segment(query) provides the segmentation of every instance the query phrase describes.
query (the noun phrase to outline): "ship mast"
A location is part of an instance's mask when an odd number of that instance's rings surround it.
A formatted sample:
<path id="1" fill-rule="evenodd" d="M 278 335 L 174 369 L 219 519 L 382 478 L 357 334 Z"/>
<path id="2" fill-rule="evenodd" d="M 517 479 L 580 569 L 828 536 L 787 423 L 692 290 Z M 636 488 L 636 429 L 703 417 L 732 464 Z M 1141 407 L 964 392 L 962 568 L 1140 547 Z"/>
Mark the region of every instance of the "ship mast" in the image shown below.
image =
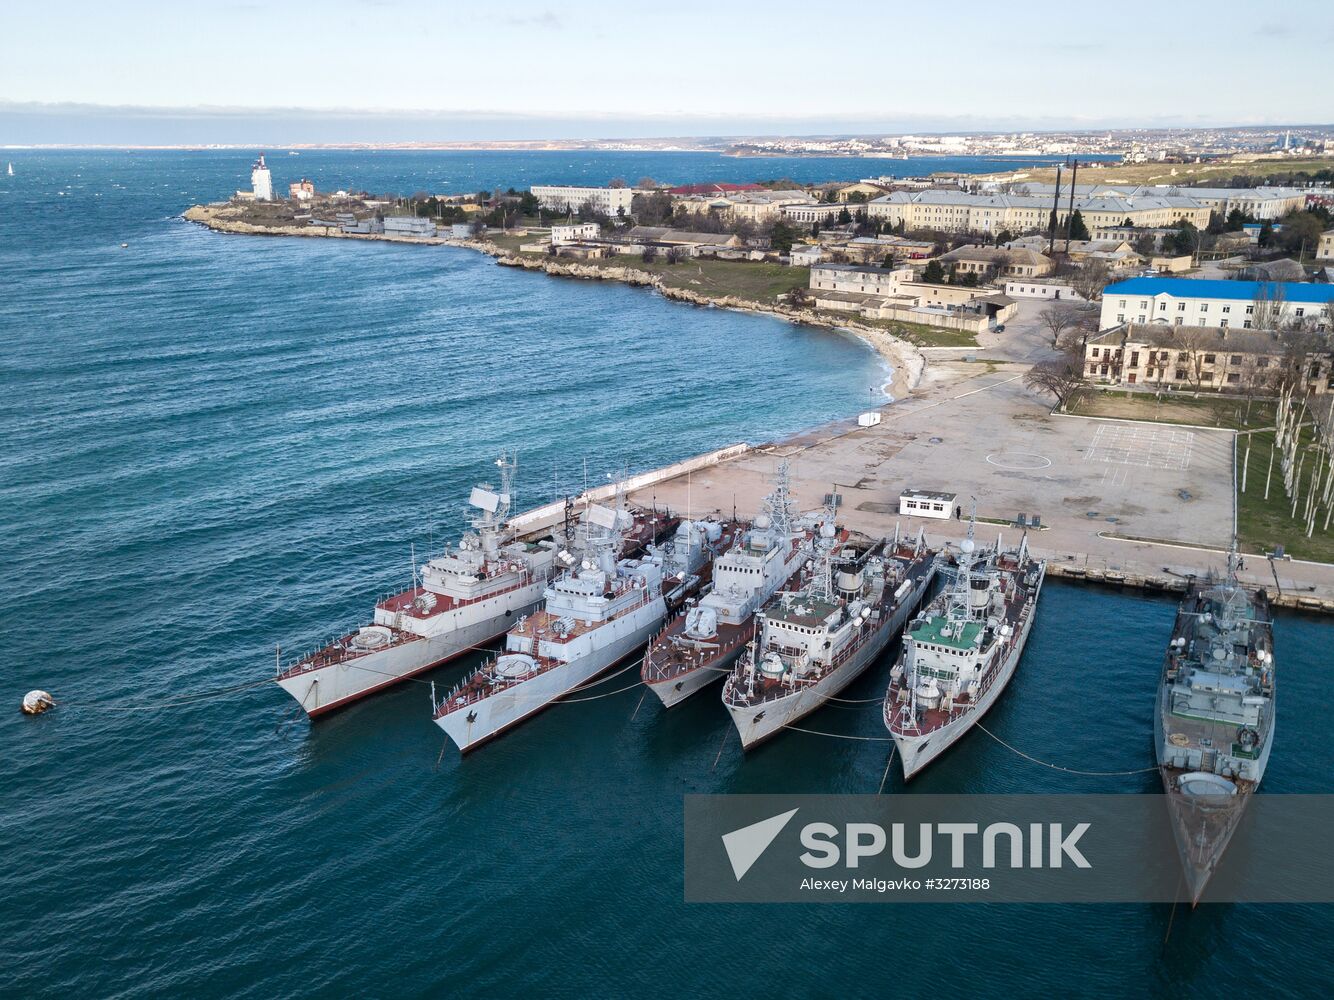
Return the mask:
<path id="1" fill-rule="evenodd" d="M 772 527 L 777 535 L 781 537 L 785 543 L 790 540 L 792 529 L 789 464 L 785 458 L 779 465 L 775 474 L 772 491 L 765 499 Z"/>
<path id="2" fill-rule="evenodd" d="M 947 612 L 948 618 L 967 618 L 971 616 L 970 601 L 971 570 L 973 559 L 973 553 L 976 547 L 975 532 L 977 505 L 976 497 L 972 497 L 973 503 L 966 537 L 960 545 L 960 552 L 954 586 L 951 590 Z"/>

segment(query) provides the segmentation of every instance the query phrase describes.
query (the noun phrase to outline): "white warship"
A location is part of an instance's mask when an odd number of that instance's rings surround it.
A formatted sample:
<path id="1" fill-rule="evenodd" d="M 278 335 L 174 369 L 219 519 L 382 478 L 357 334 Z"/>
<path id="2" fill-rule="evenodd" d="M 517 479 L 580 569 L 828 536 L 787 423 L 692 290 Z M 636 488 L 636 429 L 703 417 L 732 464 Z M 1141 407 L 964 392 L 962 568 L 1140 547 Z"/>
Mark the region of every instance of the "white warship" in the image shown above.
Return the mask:
<path id="1" fill-rule="evenodd" d="M 546 587 L 541 610 L 521 619 L 507 634 L 505 652 L 484 665 L 434 706 L 434 719 L 462 751 L 468 751 L 522 721 L 595 678 L 640 649 L 660 626 L 668 610 L 664 594 L 694 579 L 710 553 L 710 539 L 720 537 L 705 522 L 681 521 L 667 553 L 653 547 L 642 557 L 616 559 L 624 538 L 635 522 L 627 510 L 591 505 L 585 513 L 585 545 L 582 559 L 561 553 L 569 568 Z"/>
<path id="2" fill-rule="evenodd" d="M 555 543 L 545 541 L 537 545 L 515 541 L 508 526 L 515 460 L 503 455 L 497 462 L 502 477 L 499 492 L 486 483 L 473 488 L 469 502 L 475 513 L 472 532 L 465 534 L 459 544 L 415 571 L 414 587 L 377 603 L 371 623 L 278 670 L 276 681 L 313 718 L 411 677 L 495 639 L 539 603 L 553 566 Z"/>
<path id="3" fill-rule="evenodd" d="M 677 705 L 710 683 L 725 677 L 751 637 L 753 616 L 778 589 L 786 585 L 803 565 L 810 552 L 808 532 L 793 529 L 787 462 L 780 464 L 771 493 L 766 497 L 764 508 L 741 539 L 713 563 L 712 590 L 674 619 L 648 647 L 641 672 L 642 679 L 667 708 Z"/>

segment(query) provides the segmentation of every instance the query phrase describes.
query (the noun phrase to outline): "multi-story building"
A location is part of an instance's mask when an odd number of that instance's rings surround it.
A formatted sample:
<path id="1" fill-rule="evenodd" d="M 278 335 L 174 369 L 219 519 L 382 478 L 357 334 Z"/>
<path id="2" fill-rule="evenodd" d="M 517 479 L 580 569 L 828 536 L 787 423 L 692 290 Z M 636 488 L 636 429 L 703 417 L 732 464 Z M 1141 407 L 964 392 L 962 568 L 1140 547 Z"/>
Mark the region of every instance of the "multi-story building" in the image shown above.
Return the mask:
<path id="1" fill-rule="evenodd" d="M 1054 268 L 1053 262 L 1043 254 L 1032 249 L 976 246 L 966 245 L 944 254 L 939 259 L 941 263 L 951 268 L 958 274 L 974 274 L 981 280 L 988 281 L 998 277 L 1021 277 L 1028 278 L 1041 277 L 1051 273 Z"/>
<path id="2" fill-rule="evenodd" d="M 437 232 L 437 227 L 431 219 L 425 217 L 411 216 L 390 216 L 383 219 L 383 232 L 387 235 L 423 237 L 434 237 Z"/>
<path id="3" fill-rule="evenodd" d="M 1272 392 L 1284 384 L 1318 394 L 1334 392 L 1334 356 L 1327 341 L 1319 343 L 1297 339 L 1291 334 L 1260 330 L 1129 323 L 1089 338 L 1084 350 L 1085 376 L 1092 382 L 1109 385 L 1143 385 L 1194 390 L 1216 390 L 1259 393 Z"/>
<path id="4" fill-rule="evenodd" d="M 1266 329 L 1299 323 L 1314 329 L 1330 329 L 1330 304 L 1334 299 L 1334 285 L 1291 282 L 1265 282 L 1158 277 L 1140 277 L 1108 285 L 1103 291 L 1100 330 L 1127 324 L 1151 324 L 1229 329 Z"/>
<path id="5" fill-rule="evenodd" d="M 917 229 L 998 234 L 1005 231 L 1016 233 L 1047 230 L 1054 207 L 1059 228 L 1065 225 L 1071 203 L 1063 196 L 1055 207 L 1051 197 L 1003 194 L 979 194 L 948 190 L 928 190 L 917 192 L 896 191 L 867 203 L 868 216 L 910 230 Z M 1188 195 L 1159 195 L 1137 197 L 1099 196 L 1076 197 L 1074 206 L 1089 228 L 1130 225 L 1134 227 L 1174 226 L 1185 220 L 1201 228 L 1208 224 L 1210 208 Z"/>
<path id="6" fill-rule="evenodd" d="M 871 294 L 885 296 L 899 295 L 900 285 L 914 281 L 914 270 L 909 267 L 891 269 L 877 266 L 830 263 L 822 262 L 811 267 L 809 286 L 812 290 L 820 290 Z"/>
<path id="7" fill-rule="evenodd" d="M 809 203 L 789 204 L 781 206 L 780 212 L 782 216 L 792 222 L 805 224 L 818 223 L 824 224 L 835 222 L 843 211 L 849 211 L 849 205 L 842 203 Z"/>
<path id="8" fill-rule="evenodd" d="M 313 183 L 303 177 L 300 181 L 289 184 L 289 196 L 292 200 L 303 201 L 308 201 L 313 199 L 315 194 L 315 189 Z"/>
<path id="9" fill-rule="evenodd" d="M 1158 185 L 1079 184 L 1075 187 L 1077 200 L 1105 197 L 1135 200 L 1151 197 L 1190 198 L 1224 218 L 1235 209 L 1258 220 L 1274 220 L 1305 207 L 1307 194 L 1301 189 L 1267 186 L 1252 188 L 1217 188 Z M 1049 204 L 1055 192 L 1055 185 L 1043 183 L 1025 183 L 1024 188 L 1029 195 L 1045 198 Z M 1061 199 L 1068 200 L 1070 186 L 1066 184 L 1061 187 Z"/>
<path id="10" fill-rule="evenodd" d="M 590 211 L 612 216 L 630 214 L 634 190 L 630 188 L 534 185 L 530 190 L 538 200 L 541 208 L 554 211 Z"/>
<path id="11" fill-rule="evenodd" d="M 589 222 L 590 223 L 558 224 L 551 227 L 550 240 L 551 244 L 559 245 L 578 242 L 589 239 L 596 239 L 600 234 L 601 230 L 597 223 Z"/>
<path id="12" fill-rule="evenodd" d="M 1318 259 L 1334 261 L 1334 228 L 1323 233 L 1320 238 L 1317 249 L 1316 255 Z"/>

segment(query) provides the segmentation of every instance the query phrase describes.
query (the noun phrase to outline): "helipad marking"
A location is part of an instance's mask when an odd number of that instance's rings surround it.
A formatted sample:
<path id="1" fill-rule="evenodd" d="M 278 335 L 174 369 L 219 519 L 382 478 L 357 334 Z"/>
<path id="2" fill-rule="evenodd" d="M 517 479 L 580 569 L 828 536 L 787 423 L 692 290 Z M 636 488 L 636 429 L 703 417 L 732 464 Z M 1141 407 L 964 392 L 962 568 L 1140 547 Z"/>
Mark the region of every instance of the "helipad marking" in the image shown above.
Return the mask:
<path id="1" fill-rule="evenodd" d="M 986 462 L 999 468 L 1016 471 L 1035 471 L 1047 468 L 1052 465 L 1052 461 L 1044 456 L 1031 453 L 997 453 L 986 456 Z"/>

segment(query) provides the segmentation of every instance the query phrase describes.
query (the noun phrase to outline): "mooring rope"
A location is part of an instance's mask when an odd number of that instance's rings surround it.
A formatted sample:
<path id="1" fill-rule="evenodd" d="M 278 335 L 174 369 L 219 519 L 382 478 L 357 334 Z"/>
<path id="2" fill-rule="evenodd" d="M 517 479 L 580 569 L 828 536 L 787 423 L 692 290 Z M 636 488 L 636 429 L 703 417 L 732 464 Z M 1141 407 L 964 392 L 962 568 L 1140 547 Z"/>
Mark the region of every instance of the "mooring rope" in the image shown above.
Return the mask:
<path id="1" fill-rule="evenodd" d="M 1129 770 L 1109 771 L 1092 771 L 1070 768 L 1040 760 L 1017 749 L 986 729 L 981 723 L 977 721 L 976 726 L 998 743 L 1022 758 L 1031 762 L 1055 770 L 1076 775 L 1105 777 L 1116 776 L 1127 776 L 1140 774 L 1158 770 L 1157 766 Z"/>

